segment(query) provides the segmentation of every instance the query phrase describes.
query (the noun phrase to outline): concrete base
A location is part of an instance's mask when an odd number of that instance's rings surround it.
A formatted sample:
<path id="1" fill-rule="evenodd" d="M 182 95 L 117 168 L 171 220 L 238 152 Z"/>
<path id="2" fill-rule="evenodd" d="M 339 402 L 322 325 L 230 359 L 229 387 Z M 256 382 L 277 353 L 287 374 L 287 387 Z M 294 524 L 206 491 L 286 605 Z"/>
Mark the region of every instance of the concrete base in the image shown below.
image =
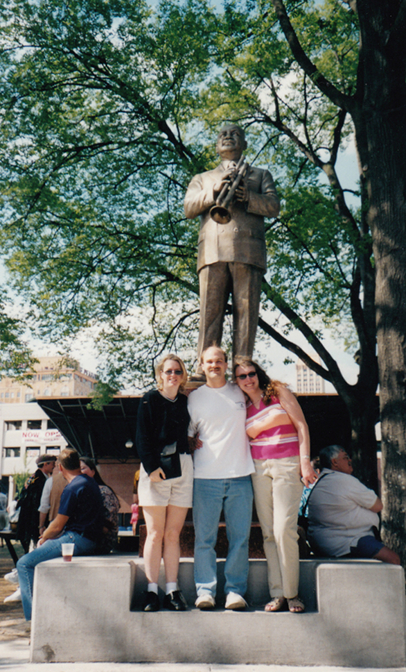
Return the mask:
<path id="1" fill-rule="evenodd" d="M 141 593 L 146 585 L 143 561 L 133 556 L 76 557 L 69 565 L 60 558 L 43 563 L 36 568 L 31 641 L 31 662 L 73 662 L 77 661 L 248 664 L 321 665 L 357 667 L 401 667 L 405 665 L 404 598 L 404 574 L 402 568 L 373 561 L 333 561 L 301 560 L 301 595 L 306 603 L 307 610 L 305 614 L 265 613 L 262 608 L 269 598 L 266 582 L 266 561 L 251 560 L 247 597 L 251 608 L 246 612 L 228 612 L 221 607 L 224 561 L 218 560 L 219 584 L 217 598 L 218 606 L 213 612 L 201 612 L 194 608 L 193 559 L 181 560 L 179 582 L 191 609 L 182 613 L 163 611 L 148 614 L 140 611 Z M 159 585 L 164 586 L 164 576 L 162 571 Z"/>

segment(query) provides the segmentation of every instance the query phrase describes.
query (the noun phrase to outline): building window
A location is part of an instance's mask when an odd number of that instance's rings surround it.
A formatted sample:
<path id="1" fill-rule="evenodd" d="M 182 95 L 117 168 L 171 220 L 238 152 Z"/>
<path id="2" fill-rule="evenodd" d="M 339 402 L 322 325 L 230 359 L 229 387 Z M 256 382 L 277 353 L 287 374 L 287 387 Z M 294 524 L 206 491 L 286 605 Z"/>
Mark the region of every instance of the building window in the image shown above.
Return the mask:
<path id="1" fill-rule="evenodd" d="M 17 398 L 20 398 L 21 394 L 19 390 L 17 393 Z"/>
<path id="2" fill-rule="evenodd" d="M 5 394 L 5 398 L 9 398 L 9 394 L 7 391 Z"/>
<path id="3" fill-rule="evenodd" d="M 27 402 L 31 401 L 34 397 L 33 393 L 26 393 L 25 396 L 25 402 Z"/>
<path id="4" fill-rule="evenodd" d="M 5 423 L 6 427 L 6 431 L 10 431 L 21 430 L 22 426 L 22 421 L 16 420 L 14 421 L 6 421 Z"/>
<path id="5" fill-rule="evenodd" d="M 58 456 L 59 455 L 61 450 L 60 446 L 46 446 L 45 453 L 46 451 L 46 454 Z"/>
<path id="6" fill-rule="evenodd" d="M 28 420 L 27 423 L 27 429 L 32 430 L 41 429 L 42 424 L 42 420 Z"/>
<path id="7" fill-rule="evenodd" d="M 26 449 L 26 457 L 29 458 L 35 458 L 39 456 L 40 454 L 40 447 L 30 447 Z"/>
<path id="8" fill-rule="evenodd" d="M 49 381 L 54 379 L 54 378 L 53 374 L 43 374 L 41 377 L 42 380 L 45 381 Z"/>
<path id="9" fill-rule="evenodd" d="M 14 448 L 8 447 L 10 448 L 4 448 L 3 453 L 5 458 L 6 457 L 20 457 L 20 447 L 12 447 Z"/>

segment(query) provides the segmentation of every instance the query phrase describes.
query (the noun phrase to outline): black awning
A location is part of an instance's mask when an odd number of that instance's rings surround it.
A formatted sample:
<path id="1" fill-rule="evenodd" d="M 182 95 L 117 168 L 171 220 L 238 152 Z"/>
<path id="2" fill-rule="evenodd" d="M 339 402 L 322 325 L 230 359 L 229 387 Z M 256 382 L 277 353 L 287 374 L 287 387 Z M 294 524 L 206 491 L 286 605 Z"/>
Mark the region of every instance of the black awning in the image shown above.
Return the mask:
<path id="1" fill-rule="evenodd" d="M 81 454 L 97 458 L 111 458 L 124 462 L 137 456 L 135 444 L 136 418 L 140 397 L 132 397 L 116 396 L 99 410 L 90 407 L 91 399 L 82 397 L 78 398 L 69 397 L 63 398 L 39 398 L 35 399 L 65 438 L 67 442 Z"/>
<path id="2" fill-rule="evenodd" d="M 99 411 L 88 407 L 92 399 L 82 397 L 78 398 L 39 398 L 35 400 L 47 414 L 71 446 L 77 449 L 80 454 L 102 458 L 113 459 L 124 462 L 137 457 L 135 441 L 137 411 L 141 397 L 116 396 Z M 351 438 L 351 425 L 348 411 L 343 401 L 338 395 L 322 394 L 317 395 L 299 394 L 298 400 L 302 408 L 309 426 L 312 450 L 312 455 L 317 455 L 322 447 L 334 443 L 349 447 Z M 379 400 L 376 396 L 376 420 L 379 421 Z M 130 448 L 126 448 L 130 441 L 134 445 Z"/>

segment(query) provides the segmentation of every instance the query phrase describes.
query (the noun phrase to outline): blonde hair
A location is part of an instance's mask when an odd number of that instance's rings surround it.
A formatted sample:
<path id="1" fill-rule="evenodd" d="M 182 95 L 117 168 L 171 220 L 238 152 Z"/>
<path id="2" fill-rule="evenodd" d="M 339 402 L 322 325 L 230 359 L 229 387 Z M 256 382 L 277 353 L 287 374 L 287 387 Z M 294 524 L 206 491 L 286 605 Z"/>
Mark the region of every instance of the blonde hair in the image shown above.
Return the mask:
<path id="1" fill-rule="evenodd" d="M 156 365 L 155 370 L 157 386 L 158 390 L 163 390 L 163 384 L 162 379 L 160 374 L 163 372 L 164 363 L 170 360 L 174 361 L 178 363 L 182 371 L 181 383 L 180 384 L 179 391 L 183 392 L 185 386 L 187 382 L 188 375 L 184 364 L 181 358 L 176 355 L 169 353 L 171 354 L 165 355 L 161 361 Z"/>

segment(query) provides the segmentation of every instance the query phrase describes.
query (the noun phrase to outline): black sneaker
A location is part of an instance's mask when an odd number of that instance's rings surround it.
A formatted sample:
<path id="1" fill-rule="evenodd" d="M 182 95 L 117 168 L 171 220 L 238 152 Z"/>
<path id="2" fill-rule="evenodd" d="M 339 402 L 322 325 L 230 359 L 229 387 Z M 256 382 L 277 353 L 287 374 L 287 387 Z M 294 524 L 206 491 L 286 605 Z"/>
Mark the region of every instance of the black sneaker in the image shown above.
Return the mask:
<path id="1" fill-rule="evenodd" d="M 158 594 L 150 591 L 145 591 L 143 601 L 143 612 L 154 612 L 158 611 L 160 607 Z"/>
<path id="2" fill-rule="evenodd" d="M 180 590 L 176 590 L 171 592 L 164 597 L 163 604 L 163 608 L 176 611 L 185 611 L 187 608 L 187 604 Z"/>

